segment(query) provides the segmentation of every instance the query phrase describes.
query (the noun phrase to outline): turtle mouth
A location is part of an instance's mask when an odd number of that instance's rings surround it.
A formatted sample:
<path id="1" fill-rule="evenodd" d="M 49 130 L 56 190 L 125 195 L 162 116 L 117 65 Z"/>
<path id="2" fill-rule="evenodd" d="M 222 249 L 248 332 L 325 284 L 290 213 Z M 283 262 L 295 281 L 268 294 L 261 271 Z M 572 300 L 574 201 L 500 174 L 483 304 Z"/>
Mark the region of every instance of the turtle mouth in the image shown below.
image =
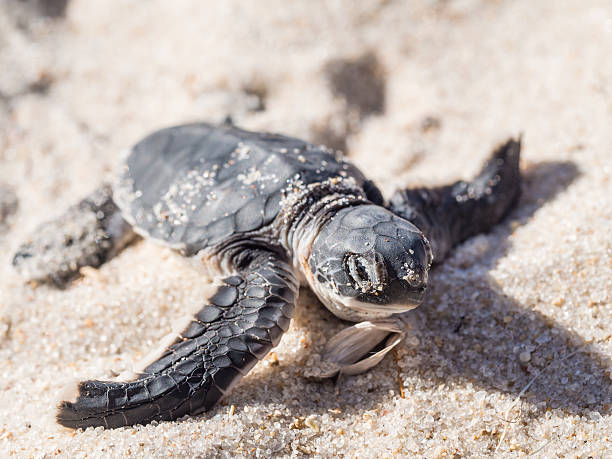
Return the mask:
<path id="1" fill-rule="evenodd" d="M 373 303 L 360 301 L 358 298 L 352 298 L 344 303 L 344 306 L 349 309 L 355 314 L 363 319 L 382 318 L 388 317 L 395 314 L 404 313 L 416 308 L 420 305 L 420 301 L 410 302 L 403 301 L 399 303 Z"/>
<path id="2" fill-rule="evenodd" d="M 385 288 L 383 292 L 373 292 L 363 293 L 357 296 L 353 305 L 349 306 L 356 309 L 379 310 L 393 311 L 393 313 L 407 311 L 416 308 L 422 303 L 426 290 L 424 284 L 416 288 L 411 286 L 407 281 L 397 279 Z"/>
<path id="3" fill-rule="evenodd" d="M 316 294 L 327 308 L 339 318 L 356 322 L 366 320 L 386 318 L 395 314 L 404 313 L 418 307 L 422 302 L 425 292 L 425 288 L 417 289 L 410 289 L 405 281 L 397 280 L 391 284 L 396 284 L 388 291 L 389 285 L 385 291 L 366 294 L 360 294 L 356 296 L 342 295 L 330 288 L 326 288 L 317 281 L 313 286 Z"/>

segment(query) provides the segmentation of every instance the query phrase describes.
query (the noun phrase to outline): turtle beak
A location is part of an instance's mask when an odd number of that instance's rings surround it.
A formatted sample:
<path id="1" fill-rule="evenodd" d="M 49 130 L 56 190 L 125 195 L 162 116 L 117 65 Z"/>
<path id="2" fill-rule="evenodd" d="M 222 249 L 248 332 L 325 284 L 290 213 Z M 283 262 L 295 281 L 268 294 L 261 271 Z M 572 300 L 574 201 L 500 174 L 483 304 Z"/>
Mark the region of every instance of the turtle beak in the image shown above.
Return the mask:
<path id="1" fill-rule="evenodd" d="M 377 292 L 362 294 L 356 297 L 356 301 L 350 306 L 355 309 L 361 309 L 371 312 L 392 314 L 406 312 L 419 306 L 423 299 L 426 291 L 425 284 L 416 288 L 410 285 L 408 282 L 398 278 L 385 288 L 383 292 Z"/>

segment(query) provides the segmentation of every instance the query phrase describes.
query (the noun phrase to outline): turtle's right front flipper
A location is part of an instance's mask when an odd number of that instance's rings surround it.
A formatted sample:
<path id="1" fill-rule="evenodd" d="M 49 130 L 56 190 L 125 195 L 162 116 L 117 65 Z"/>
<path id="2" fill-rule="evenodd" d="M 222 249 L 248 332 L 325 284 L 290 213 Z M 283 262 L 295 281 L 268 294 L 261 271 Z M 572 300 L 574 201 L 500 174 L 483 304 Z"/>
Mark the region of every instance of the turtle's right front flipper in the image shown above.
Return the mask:
<path id="1" fill-rule="evenodd" d="M 414 188 L 397 191 L 391 198 L 389 207 L 391 211 L 415 224 L 427 237 L 432 247 L 434 262 L 441 262 L 453 247 L 466 239 L 479 233 L 487 231 L 505 216 L 519 197 L 521 180 L 519 165 L 521 145 L 520 140 L 510 139 L 494 151 L 478 176 L 469 182 L 459 181 L 450 185 L 433 188 Z"/>
<path id="2" fill-rule="evenodd" d="M 260 360 L 279 342 L 282 334 L 288 329 L 298 288 L 298 283 L 291 267 L 272 253 L 264 252 L 253 252 L 236 267 L 237 275 L 227 278 L 206 306 L 198 312 L 184 331 L 174 338 L 158 359 L 144 368 L 133 381 L 125 382 L 86 381 L 79 384 L 77 400 L 60 402 L 57 421 L 66 427 L 83 428 L 90 426 L 103 426 L 109 428 L 148 423 L 154 420 L 173 420 L 189 414 L 198 414 L 211 408 Z"/>
<path id="3" fill-rule="evenodd" d="M 110 185 L 103 185 L 77 204 L 71 207 L 59 217 L 40 225 L 24 244 L 19 247 L 12 260 L 13 265 L 27 281 L 53 282 L 57 287 L 63 287 L 79 274 L 79 269 L 84 266 L 98 267 L 117 254 L 136 237 L 131 226 L 122 217 L 112 198 L 112 191 Z"/>

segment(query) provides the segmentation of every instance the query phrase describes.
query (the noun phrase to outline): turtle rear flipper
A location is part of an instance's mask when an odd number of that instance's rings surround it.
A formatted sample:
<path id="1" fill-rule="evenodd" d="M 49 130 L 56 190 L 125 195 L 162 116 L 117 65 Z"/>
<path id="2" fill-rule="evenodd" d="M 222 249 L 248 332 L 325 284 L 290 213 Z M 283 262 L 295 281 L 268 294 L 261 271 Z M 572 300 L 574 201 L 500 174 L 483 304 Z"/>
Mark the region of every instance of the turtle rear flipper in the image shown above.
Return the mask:
<path id="1" fill-rule="evenodd" d="M 131 227 L 122 217 L 112 198 L 112 191 L 110 185 L 103 185 L 57 218 L 40 225 L 30 237 L 28 242 L 21 245 L 13 257 L 12 264 L 27 281 L 51 282 L 60 287 L 64 287 L 79 274 L 79 269 L 84 266 L 98 267 L 113 257 L 136 237 Z"/>
<path id="2" fill-rule="evenodd" d="M 224 279 L 224 283 L 185 328 L 162 353 L 160 357 L 141 371 L 132 382 L 85 381 L 79 384 L 79 392 L 77 400 L 60 402 L 57 419 L 60 424 L 72 428 L 85 428 L 91 426 L 103 426 L 109 428 L 148 423 L 155 420 L 173 420 L 189 414 L 198 414 L 211 408 L 260 360 L 280 341 L 281 336 L 289 327 L 298 287 L 298 283 L 290 266 L 271 253 L 259 252 L 239 268 L 237 275 Z"/>
<path id="3" fill-rule="evenodd" d="M 521 180 L 519 163 L 521 140 L 510 139 L 494 151 L 478 176 L 470 182 L 460 181 L 450 185 L 433 188 L 416 188 L 397 191 L 390 199 L 390 210 L 411 222 L 421 229 L 431 244 L 435 262 L 442 261 L 453 246 L 476 234 L 487 231 L 507 214 L 519 197 Z"/>

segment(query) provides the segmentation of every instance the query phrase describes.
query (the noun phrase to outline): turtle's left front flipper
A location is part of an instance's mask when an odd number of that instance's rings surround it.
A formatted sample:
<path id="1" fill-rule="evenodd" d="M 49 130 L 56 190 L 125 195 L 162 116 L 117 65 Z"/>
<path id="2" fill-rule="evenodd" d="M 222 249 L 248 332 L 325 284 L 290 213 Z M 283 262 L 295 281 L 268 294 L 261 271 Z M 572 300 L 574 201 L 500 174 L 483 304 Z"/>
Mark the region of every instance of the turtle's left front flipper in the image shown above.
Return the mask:
<path id="1" fill-rule="evenodd" d="M 478 175 L 471 182 L 461 181 L 445 186 L 433 188 L 414 188 L 397 191 L 391 198 L 389 207 L 391 211 L 415 224 L 425 235 L 431 244 L 435 262 L 441 262 L 455 245 L 476 234 L 487 231 L 507 214 L 519 197 L 521 180 L 519 165 L 521 145 L 520 140 L 510 139 L 495 150 Z"/>
<path id="2" fill-rule="evenodd" d="M 189 414 L 198 414 L 212 407 L 260 360 L 279 342 L 282 334 L 288 329 L 299 285 L 290 265 L 268 252 L 253 252 L 236 266 L 237 275 L 224 279 L 224 283 L 179 335 L 175 336 L 156 361 L 146 366 L 133 381 L 125 382 L 86 381 L 79 384 L 76 401 L 62 401 L 56 418 L 60 424 L 73 428 L 85 428 L 89 426 L 103 426 L 109 428 L 148 423 L 154 420 L 173 420 Z"/>

